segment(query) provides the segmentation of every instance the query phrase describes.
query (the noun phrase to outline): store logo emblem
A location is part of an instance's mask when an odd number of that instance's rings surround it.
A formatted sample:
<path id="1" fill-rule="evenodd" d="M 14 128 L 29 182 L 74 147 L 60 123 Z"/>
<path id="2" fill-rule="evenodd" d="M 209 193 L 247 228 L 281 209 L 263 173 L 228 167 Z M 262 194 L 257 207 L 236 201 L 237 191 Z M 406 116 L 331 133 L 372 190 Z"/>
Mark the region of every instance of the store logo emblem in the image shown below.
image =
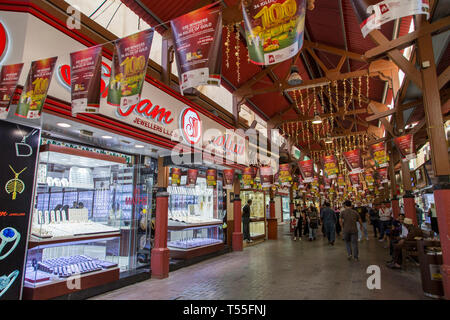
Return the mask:
<path id="1" fill-rule="evenodd" d="M 269 63 L 275 63 L 275 59 L 273 55 L 269 55 Z"/>
<path id="2" fill-rule="evenodd" d="M 180 126 L 182 130 L 183 135 L 186 141 L 191 144 L 197 144 L 200 140 L 202 132 L 201 126 L 201 122 L 200 117 L 196 110 L 192 108 L 187 108 L 181 113 L 180 122 Z"/>
<path id="3" fill-rule="evenodd" d="M 385 4 L 380 4 L 380 10 L 382 14 L 384 14 L 388 12 L 389 10 L 388 6 Z"/>
<path id="4" fill-rule="evenodd" d="M 6 55 L 6 54 L 8 50 L 8 44 L 9 40 L 7 31 L 2 22 L 0 22 L 0 63 Z"/>

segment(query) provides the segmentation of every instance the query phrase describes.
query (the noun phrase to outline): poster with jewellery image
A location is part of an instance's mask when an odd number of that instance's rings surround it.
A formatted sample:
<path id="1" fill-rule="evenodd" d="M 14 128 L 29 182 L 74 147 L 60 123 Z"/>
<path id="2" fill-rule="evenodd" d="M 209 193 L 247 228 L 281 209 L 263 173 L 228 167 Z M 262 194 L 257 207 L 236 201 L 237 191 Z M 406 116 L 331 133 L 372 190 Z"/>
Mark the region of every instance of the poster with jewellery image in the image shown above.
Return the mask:
<path id="1" fill-rule="evenodd" d="M 0 145 L 3 155 L 0 159 L 0 263 L 0 300 L 19 300 L 21 296 L 28 233 L 33 200 L 36 165 L 41 130 L 0 120 L 0 130 L 2 134 Z"/>

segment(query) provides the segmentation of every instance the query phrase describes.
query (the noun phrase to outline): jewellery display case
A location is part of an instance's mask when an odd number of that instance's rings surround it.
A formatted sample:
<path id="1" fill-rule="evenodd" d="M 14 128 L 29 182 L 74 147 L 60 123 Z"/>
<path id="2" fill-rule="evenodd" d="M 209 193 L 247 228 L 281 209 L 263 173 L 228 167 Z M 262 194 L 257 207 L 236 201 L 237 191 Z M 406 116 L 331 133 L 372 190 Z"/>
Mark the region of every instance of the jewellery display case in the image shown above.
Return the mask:
<path id="1" fill-rule="evenodd" d="M 170 257 L 174 259 L 188 259 L 207 254 L 223 249 L 224 245 L 224 237 L 222 228 L 224 215 L 226 211 L 223 205 L 223 198 L 222 182 L 218 178 L 216 187 L 208 187 L 205 174 L 200 170 L 194 186 L 186 186 L 186 169 L 181 174 L 180 185 L 172 185 L 172 181 L 170 177 L 168 186 L 169 200 L 168 213 L 169 217 L 168 226 L 168 247 L 170 250 Z"/>
<path id="2" fill-rule="evenodd" d="M 30 247 L 28 251 L 24 281 L 23 298 L 29 300 L 38 300 L 49 299 L 119 280 L 119 275 L 120 271 L 119 264 L 120 260 L 119 251 L 120 236 L 106 238 L 83 240 L 67 242 L 53 243 L 45 243 L 35 246 Z"/>
<path id="3" fill-rule="evenodd" d="M 242 207 L 244 207 L 248 200 L 251 199 L 252 201 L 250 213 L 250 222 L 249 226 L 250 232 L 250 236 L 252 240 L 263 239 L 265 238 L 266 231 L 265 205 L 265 195 L 263 191 L 255 190 L 242 190 L 240 194 Z"/>
<path id="4" fill-rule="evenodd" d="M 133 169 L 122 155 L 90 150 L 73 144 L 69 146 L 49 143 L 40 146 L 38 174 L 30 236 L 28 241 L 27 266 L 25 281 L 26 293 L 23 297 L 33 299 L 46 299 L 70 293 L 119 279 L 119 273 L 130 269 L 134 257 L 133 240 Z M 70 289 L 65 280 L 75 275 L 81 277 L 81 286 L 76 286 Z"/>

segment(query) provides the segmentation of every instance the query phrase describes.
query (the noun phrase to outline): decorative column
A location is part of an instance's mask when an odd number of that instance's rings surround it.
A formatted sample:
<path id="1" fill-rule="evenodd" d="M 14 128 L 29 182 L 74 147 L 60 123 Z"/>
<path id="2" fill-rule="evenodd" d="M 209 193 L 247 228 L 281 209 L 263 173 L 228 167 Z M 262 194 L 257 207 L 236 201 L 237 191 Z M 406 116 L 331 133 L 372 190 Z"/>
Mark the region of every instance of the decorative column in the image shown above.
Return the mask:
<path id="1" fill-rule="evenodd" d="M 417 219 L 415 207 L 415 203 L 414 196 L 412 193 L 412 189 L 410 172 L 409 165 L 408 161 L 404 161 L 402 158 L 401 162 L 402 170 L 402 176 L 403 188 L 405 193 L 403 196 L 403 202 L 405 217 L 413 220 L 413 224 L 417 226 Z"/>
<path id="2" fill-rule="evenodd" d="M 240 182 L 236 174 L 235 178 L 234 187 L 233 215 L 234 213 L 234 230 L 232 236 L 232 245 L 233 251 L 243 251 L 243 234 L 241 229 L 242 227 L 242 209 L 240 195 Z"/>
<path id="3" fill-rule="evenodd" d="M 295 208 L 294 204 L 293 191 L 293 187 L 291 186 L 289 190 L 290 202 L 290 217 L 294 216 L 294 208 Z M 293 229 L 292 224 L 290 224 L 290 232 L 292 232 L 294 231 L 294 227 Z"/>
<path id="4" fill-rule="evenodd" d="M 269 192 L 270 196 L 270 200 L 269 204 L 270 212 L 270 217 L 268 220 L 268 239 L 271 240 L 277 240 L 278 223 L 275 212 L 275 208 L 274 191 L 271 187 Z"/>
<path id="5" fill-rule="evenodd" d="M 442 114 L 440 96 L 440 90 L 444 84 L 439 84 L 436 69 L 431 34 L 426 34 L 418 38 L 417 43 L 419 64 L 421 68 L 423 99 L 427 130 L 431 148 L 431 159 L 434 172 L 439 181 L 435 184 L 434 196 L 440 236 L 443 258 L 443 264 L 441 268 L 445 298 L 450 300 L 450 197 L 450 166 L 448 154 L 448 146 L 443 124 L 444 120 Z M 417 19 L 419 23 L 419 28 L 425 26 L 429 26 L 429 23 L 422 17 Z"/>
<path id="6" fill-rule="evenodd" d="M 168 226 L 168 199 L 169 195 L 167 191 L 169 168 L 163 166 L 163 158 L 158 158 L 158 191 L 156 195 L 156 210 L 155 233 L 155 244 L 151 251 L 151 267 L 152 277 L 159 278 L 157 279 L 167 278 L 169 274 L 169 249 L 167 248 Z"/>
<path id="7" fill-rule="evenodd" d="M 397 219 L 400 213 L 400 209 L 399 200 L 396 196 L 391 200 L 391 206 L 393 215 L 395 219 Z"/>
<path id="8" fill-rule="evenodd" d="M 398 153 L 392 146 L 392 142 L 388 141 L 387 144 L 388 151 L 390 160 L 389 163 L 389 174 L 390 178 L 391 194 L 391 206 L 394 219 L 397 219 L 400 213 L 400 209 L 399 200 L 397 196 L 397 189 L 395 177 L 395 164 L 396 162 L 394 158 L 398 158 Z"/>

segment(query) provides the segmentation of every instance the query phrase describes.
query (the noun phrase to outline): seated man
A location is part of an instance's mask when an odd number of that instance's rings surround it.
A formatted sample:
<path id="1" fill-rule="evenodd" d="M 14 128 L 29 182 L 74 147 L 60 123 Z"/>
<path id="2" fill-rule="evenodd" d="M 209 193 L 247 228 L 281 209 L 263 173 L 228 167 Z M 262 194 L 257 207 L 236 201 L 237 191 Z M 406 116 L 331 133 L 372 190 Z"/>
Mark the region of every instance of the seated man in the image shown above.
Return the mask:
<path id="1" fill-rule="evenodd" d="M 412 219 L 408 218 L 404 218 L 402 225 L 402 231 L 398 243 L 393 245 L 393 262 L 388 264 L 388 267 L 395 269 L 401 269 L 402 257 L 402 250 L 405 245 L 405 241 L 413 241 L 417 237 L 422 237 L 422 230 L 417 227 L 413 225 Z"/>
<path id="2" fill-rule="evenodd" d="M 398 243 L 401 239 L 402 229 L 402 224 L 403 226 L 405 216 L 401 213 L 398 218 L 393 220 L 390 232 L 389 233 L 389 247 L 390 251 L 389 253 L 391 257 L 393 254 L 393 249 L 394 245 Z M 393 262 L 392 258 L 391 260 L 387 262 L 389 263 Z"/>

